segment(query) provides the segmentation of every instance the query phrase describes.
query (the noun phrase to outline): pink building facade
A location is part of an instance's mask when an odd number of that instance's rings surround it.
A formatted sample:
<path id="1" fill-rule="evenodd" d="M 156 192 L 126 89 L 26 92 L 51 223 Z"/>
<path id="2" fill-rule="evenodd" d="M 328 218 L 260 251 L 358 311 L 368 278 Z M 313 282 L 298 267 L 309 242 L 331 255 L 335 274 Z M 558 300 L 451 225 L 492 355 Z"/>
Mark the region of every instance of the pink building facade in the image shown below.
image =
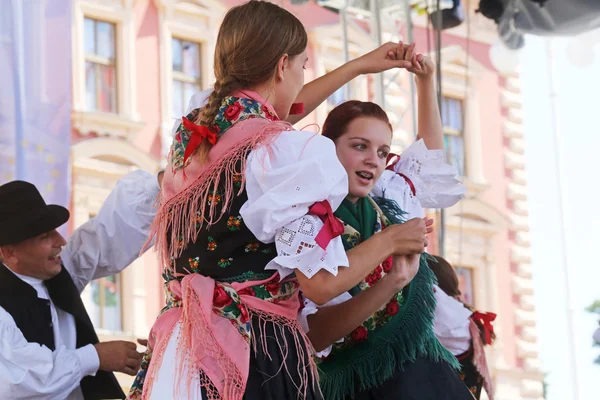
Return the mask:
<path id="1" fill-rule="evenodd" d="M 489 58 L 489 49 L 496 37 L 494 26 L 473 13 L 469 40 L 465 24 L 443 35 L 442 64 L 445 127 L 449 159 L 457 166 L 468 188 L 466 199 L 446 212 L 444 255 L 459 271 L 463 292 L 476 308 L 497 313 L 496 330 L 498 339 L 488 355 L 497 388 L 497 398 L 502 400 L 541 399 L 542 387 L 536 345 L 535 314 L 531 279 L 520 87 L 518 74 L 503 76 L 494 69 Z M 213 81 L 212 56 L 219 23 L 227 9 L 238 1 L 196 0 L 74 0 L 73 29 L 72 191 L 71 202 L 71 230 L 94 216 L 119 177 L 136 168 L 156 172 L 163 166 L 174 118 L 182 116 L 192 93 L 209 87 Z M 84 293 L 84 299 L 95 325 L 104 338 L 126 338 L 145 337 L 163 303 L 162 284 L 159 266 L 151 250 L 119 275 L 92 283 Z M 339 15 L 310 2 L 303 5 L 292 5 L 284 1 L 284 5 L 304 22 L 309 32 L 309 64 L 306 76 L 307 81 L 330 71 L 344 63 L 342 33 Z M 402 71 L 385 74 L 385 106 L 395 127 L 394 144 L 399 152 L 413 140 L 409 75 Z M 377 47 L 365 24 L 352 24 L 348 30 L 349 55 L 353 58 Z M 352 98 L 374 100 L 376 93 L 373 77 L 361 76 L 349 85 Z M 328 111 L 345 97 L 341 90 L 297 126 L 322 123 Z M 421 52 L 428 50 L 426 19 L 415 15 L 414 37 Z M 402 40 L 402 29 L 387 35 L 386 39 Z M 122 376 L 122 384 L 128 387 L 130 378 Z"/>

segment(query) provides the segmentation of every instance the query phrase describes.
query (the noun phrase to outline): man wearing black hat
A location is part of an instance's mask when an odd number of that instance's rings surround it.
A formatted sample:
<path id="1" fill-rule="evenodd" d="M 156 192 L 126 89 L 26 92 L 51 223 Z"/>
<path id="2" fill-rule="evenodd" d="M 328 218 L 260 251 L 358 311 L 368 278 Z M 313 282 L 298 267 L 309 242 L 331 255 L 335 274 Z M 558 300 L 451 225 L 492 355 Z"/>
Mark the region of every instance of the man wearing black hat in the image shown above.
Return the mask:
<path id="1" fill-rule="evenodd" d="M 135 375 L 142 357 L 132 342 L 118 341 L 100 343 L 79 294 L 91 280 L 118 273 L 138 257 L 155 213 L 154 205 L 159 189 L 159 177 L 138 170 L 121 179 L 96 216 L 76 230 L 67 241 L 55 230 L 69 220 L 69 210 L 57 205 L 46 205 L 36 187 L 24 181 L 14 181 L 0 186 L 0 398 L 5 399 L 65 399 L 69 400 L 90 399 L 121 399 L 125 397 L 112 371 Z"/>

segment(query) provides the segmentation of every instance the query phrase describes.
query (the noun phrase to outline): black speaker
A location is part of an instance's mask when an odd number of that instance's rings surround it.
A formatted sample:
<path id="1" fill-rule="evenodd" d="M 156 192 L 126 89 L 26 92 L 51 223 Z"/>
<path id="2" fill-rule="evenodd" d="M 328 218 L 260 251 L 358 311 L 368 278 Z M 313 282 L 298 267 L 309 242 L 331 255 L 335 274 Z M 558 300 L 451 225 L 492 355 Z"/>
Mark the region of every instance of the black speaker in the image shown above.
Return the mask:
<path id="1" fill-rule="evenodd" d="M 428 16 L 434 29 L 439 30 L 443 30 L 453 28 L 460 25 L 464 21 L 465 17 L 465 12 L 460 0 L 453 0 L 453 5 L 451 9 L 437 10 L 433 12 Z M 441 13 L 441 25 L 440 23 L 439 18 Z"/>
<path id="2" fill-rule="evenodd" d="M 504 12 L 505 7 L 502 1 L 498 0 L 481 0 L 478 9 L 475 11 L 492 20 L 493 20 L 497 25 L 499 21 Z"/>

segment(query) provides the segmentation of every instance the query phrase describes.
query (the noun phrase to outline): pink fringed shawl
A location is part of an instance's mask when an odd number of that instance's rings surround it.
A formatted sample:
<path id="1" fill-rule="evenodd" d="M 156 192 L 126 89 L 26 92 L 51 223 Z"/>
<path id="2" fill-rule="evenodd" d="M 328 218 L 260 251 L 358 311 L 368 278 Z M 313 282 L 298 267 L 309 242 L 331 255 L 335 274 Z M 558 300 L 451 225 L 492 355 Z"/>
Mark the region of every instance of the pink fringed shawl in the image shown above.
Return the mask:
<path id="1" fill-rule="evenodd" d="M 169 289 L 177 298 L 181 299 L 181 307 L 174 307 L 162 313 L 153 326 L 149 340 L 149 346 L 154 353 L 145 379 L 142 398 L 148 398 L 165 350 L 177 322 L 181 323 L 181 332 L 177 348 L 179 364 L 175 379 L 186 379 L 186 386 L 190 387 L 194 375 L 201 371 L 200 383 L 206 388 L 209 399 L 241 400 L 244 394 L 249 371 L 250 345 L 231 321 L 216 314 L 213 310 L 213 295 L 217 284 L 213 279 L 197 274 L 185 275 L 181 282 L 174 280 L 169 283 Z M 283 327 L 289 327 L 293 333 L 295 349 L 312 349 L 309 341 L 299 325 L 297 315 L 300 304 L 298 292 L 288 299 L 275 303 L 262 300 L 247 294 L 243 289 L 273 281 L 274 277 L 261 281 L 249 281 L 230 285 L 237 292 L 242 303 L 248 310 L 249 314 L 259 317 L 261 327 L 267 322 L 275 322 L 280 328 L 275 334 L 283 354 L 287 354 L 289 350 L 283 334 Z M 316 389 L 316 366 L 309 354 L 300 352 L 299 357 L 298 373 L 301 379 L 298 389 L 300 398 L 305 398 L 311 384 Z M 251 341 L 255 348 L 260 343 L 268 354 L 265 335 L 261 332 L 253 332 Z M 308 370 L 312 370 L 312 380 L 309 375 Z"/>
<path id="2" fill-rule="evenodd" d="M 173 168 L 172 153 L 169 158 L 169 167 L 165 170 L 160 201 L 160 206 L 155 219 L 150 229 L 150 240 L 155 237 L 155 247 L 164 266 L 170 265 L 170 261 L 178 257 L 182 250 L 180 243 L 187 243 L 195 241 L 198 230 L 195 222 L 198 216 L 201 229 L 205 222 L 209 226 L 217 222 L 227 209 L 233 195 L 233 175 L 242 174 L 242 188 L 244 187 L 246 158 L 249 151 L 263 145 L 267 145 L 282 131 L 292 130 L 292 125 L 284 121 L 273 121 L 266 118 L 252 118 L 236 123 L 219 137 L 218 142 L 211 148 L 206 161 L 202 163 L 192 156 L 184 169 L 185 174 Z M 207 197 L 222 185 L 223 190 L 221 214 L 216 215 L 215 203 L 207 203 Z M 243 93 L 236 93 L 234 97 L 246 97 L 263 104 L 274 114 L 274 110 L 255 92 L 244 91 Z M 225 173 L 225 182 L 220 181 Z"/>
<path id="3" fill-rule="evenodd" d="M 483 386 L 487 393 L 490 400 L 494 400 L 494 389 L 492 380 L 488 369 L 483 340 L 482 340 L 479 326 L 470 317 L 469 321 L 470 323 L 469 328 L 472 340 L 474 353 L 473 356 L 473 364 L 484 380 Z"/>

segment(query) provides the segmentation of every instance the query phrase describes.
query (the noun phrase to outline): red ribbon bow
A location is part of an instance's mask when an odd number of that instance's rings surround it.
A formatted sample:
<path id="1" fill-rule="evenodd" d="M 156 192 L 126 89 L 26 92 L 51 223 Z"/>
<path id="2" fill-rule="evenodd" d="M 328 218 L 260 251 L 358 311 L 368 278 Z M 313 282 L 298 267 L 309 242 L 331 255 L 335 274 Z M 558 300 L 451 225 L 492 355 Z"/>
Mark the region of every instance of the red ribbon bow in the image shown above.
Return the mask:
<path id="1" fill-rule="evenodd" d="M 387 164 L 392 158 L 396 157 L 396 159 L 390 164 L 386 167 L 386 170 L 391 170 L 389 171 L 395 172 L 395 165 L 400 161 L 401 157 L 401 156 L 394 153 L 389 153 L 386 162 Z M 412 192 L 413 196 L 416 196 L 416 189 L 411 179 L 402 173 L 397 172 L 398 175 L 405 179 L 405 180 L 410 187 Z"/>
<path id="2" fill-rule="evenodd" d="M 328 200 L 323 200 L 325 201 L 318 202 L 312 205 L 309 209 L 309 214 L 319 217 L 323 221 L 324 225 L 316 236 L 315 241 L 321 248 L 325 250 L 332 239 L 341 235 L 344 231 L 344 225 L 334 216 L 333 211 Z"/>
<path id="3" fill-rule="evenodd" d="M 477 323 L 483 327 L 485 340 L 485 345 L 491 345 L 492 341 L 492 336 L 494 333 L 494 329 L 491 323 L 496 319 L 497 315 L 494 313 L 488 312 L 490 313 L 483 313 L 476 310 L 472 315 L 472 319 Z"/>
<path id="4" fill-rule="evenodd" d="M 186 129 L 191 133 L 190 138 L 184 152 L 184 164 L 194 151 L 199 147 L 202 142 L 206 139 L 213 145 L 215 145 L 217 141 L 217 135 L 211 129 L 204 125 L 198 125 L 184 117 L 182 117 L 182 123 L 185 129 Z"/>

